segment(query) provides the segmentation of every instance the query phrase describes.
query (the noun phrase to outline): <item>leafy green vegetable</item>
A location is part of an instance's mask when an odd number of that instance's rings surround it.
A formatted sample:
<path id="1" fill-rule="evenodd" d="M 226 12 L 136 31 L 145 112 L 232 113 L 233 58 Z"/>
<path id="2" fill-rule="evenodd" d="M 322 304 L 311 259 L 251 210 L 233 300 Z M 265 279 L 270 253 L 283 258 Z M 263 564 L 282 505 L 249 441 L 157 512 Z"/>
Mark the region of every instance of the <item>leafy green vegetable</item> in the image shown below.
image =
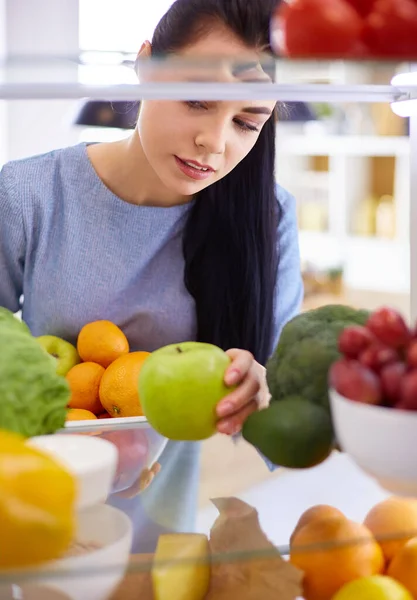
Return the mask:
<path id="1" fill-rule="evenodd" d="M 343 329 L 350 325 L 363 325 L 369 317 L 368 311 L 355 309 L 347 306 L 339 305 L 330 305 L 311 310 L 297 316 L 287 323 L 282 332 L 277 348 L 267 364 L 267 379 L 273 402 L 295 395 L 329 410 L 328 387 L 328 371 L 332 363 L 340 357 L 338 349 L 338 338 Z"/>
<path id="2" fill-rule="evenodd" d="M 13 431 L 28 437 L 53 433 L 64 426 L 66 418 L 67 406 L 70 396 L 69 386 L 65 378 L 56 374 L 54 362 L 31 334 L 26 331 L 25 327 L 18 327 L 8 319 L 3 308 L 0 319 L 0 429 Z M 13 317 L 19 326 L 20 322 Z"/>

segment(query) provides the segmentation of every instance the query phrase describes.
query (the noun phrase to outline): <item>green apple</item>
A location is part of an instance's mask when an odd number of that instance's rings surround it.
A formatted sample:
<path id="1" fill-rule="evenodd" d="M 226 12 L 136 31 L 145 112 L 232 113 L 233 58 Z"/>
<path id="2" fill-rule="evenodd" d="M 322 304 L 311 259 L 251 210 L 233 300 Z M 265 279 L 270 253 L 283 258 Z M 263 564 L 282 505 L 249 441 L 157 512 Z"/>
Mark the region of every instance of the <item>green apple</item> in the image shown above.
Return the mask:
<path id="1" fill-rule="evenodd" d="M 142 367 L 139 378 L 139 395 L 144 414 L 153 428 L 166 438 L 178 441 L 194 441 L 206 439 L 216 433 L 216 405 L 234 388 L 225 386 L 224 380 L 225 372 L 231 361 L 228 355 L 220 348 L 211 344 L 196 342 L 184 342 L 163 347 L 155 351 L 147 358 Z"/>
<path id="2" fill-rule="evenodd" d="M 51 335 L 44 335 L 36 338 L 37 340 L 47 353 L 51 355 L 56 361 L 56 371 L 58 375 L 65 376 L 71 368 L 80 362 L 80 358 L 76 349 L 71 343 L 59 337 Z"/>

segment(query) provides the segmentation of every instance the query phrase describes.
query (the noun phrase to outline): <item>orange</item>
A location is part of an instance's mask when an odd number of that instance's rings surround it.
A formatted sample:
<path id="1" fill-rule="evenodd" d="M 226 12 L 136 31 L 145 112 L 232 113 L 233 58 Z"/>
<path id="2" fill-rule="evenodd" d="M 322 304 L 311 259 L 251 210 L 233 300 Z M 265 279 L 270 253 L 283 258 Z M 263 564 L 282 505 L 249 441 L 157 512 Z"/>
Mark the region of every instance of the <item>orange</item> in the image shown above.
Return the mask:
<path id="1" fill-rule="evenodd" d="M 106 368 L 115 360 L 119 357 L 129 352 L 129 343 L 124 333 L 118 326 L 111 322 L 106 320 L 100 320 L 85 325 L 81 330 L 78 336 L 77 343 L 77 350 L 81 359 L 85 362 L 95 362 Z"/>
<path id="2" fill-rule="evenodd" d="M 139 398 L 138 385 L 139 374 L 143 364 L 150 353 L 142 351 L 132 352 L 115 360 L 106 370 L 101 380 L 99 393 L 101 403 L 105 410 L 113 417 L 123 417 L 142 416 L 143 413 Z"/>
<path id="3" fill-rule="evenodd" d="M 407 588 L 410 593 L 417 599 L 417 536 L 408 541 L 394 556 L 388 568 L 387 575 L 395 579 Z"/>
<path id="4" fill-rule="evenodd" d="M 387 562 L 389 562 L 393 557 L 405 544 L 410 539 L 417 536 L 417 500 L 403 497 L 398 497 L 392 496 L 377 504 L 370 510 L 365 519 L 364 523 L 370 530 L 378 541 L 383 551 Z"/>
<path id="5" fill-rule="evenodd" d="M 338 509 L 332 506 L 328 505 L 315 505 L 306 510 L 301 516 L 297 523 L 295 528 L 291 536 L 290 541 L 290 545 L 294 537 L 298 530 L 305 525 L 313 521 L 324 520 L 335 518 L 345 518 L 345 515 Z"/>
<path id="6" fill-rule="evenodd" d="M 74 366 L 67 374 L 66 378 L 69 384 L 71 392 L 71 397 L 68 406 L 71 408 L 88 410 L 96 415 L 102 413 L 103 409 L 99 397 L 99 390 L 100 382 L 105 370 L 100 364 L 89 362 L 84 362 Z"/>
<path id="7" fill-rule="evenodd" d="M 369 530 L 363 525 L 344 518 L 337 517 L 324 520 L 314 520 L 300 528 L 294 536 L 290 552 L 290 562 L 304 572 L 303 586 L 305 600 L 330 600 L 335 593 L 344 585 L 358 578 L 382 573 L 384 568 L 384 559 L 382 551 Z"/>
<path id="8" fill-rule="evenodd" d="M 68 421 L 91 420 L 97 419 L 96 415 L 94 414 L 90 411 L 82 409 L 70 409 L 67 413 L 66 420 Z"/>

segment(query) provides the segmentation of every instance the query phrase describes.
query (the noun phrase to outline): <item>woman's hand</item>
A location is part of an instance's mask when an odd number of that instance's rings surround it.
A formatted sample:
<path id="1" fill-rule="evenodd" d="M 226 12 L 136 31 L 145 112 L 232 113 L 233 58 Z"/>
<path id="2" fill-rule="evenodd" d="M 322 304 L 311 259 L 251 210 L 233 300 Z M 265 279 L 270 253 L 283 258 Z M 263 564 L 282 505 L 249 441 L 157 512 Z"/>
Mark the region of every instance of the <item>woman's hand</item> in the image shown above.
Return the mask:
<path id="1" fill-rule="evenodd" d="M 220 401 L 217 407 L 217 414 L 220 418 L 217 428 L 220 433 L 231 435 L 237 434 L 241 429 L 244 422 L 250 414 L 268 405 L 270 396 L 266 380 L 266 372 L 264 367 L 256 362 L 252 354 L 244 350 L 231 349 L 226 352 L 232 361 L 225 374 L 225 385 L 230 386 L 239 386 Z"/>

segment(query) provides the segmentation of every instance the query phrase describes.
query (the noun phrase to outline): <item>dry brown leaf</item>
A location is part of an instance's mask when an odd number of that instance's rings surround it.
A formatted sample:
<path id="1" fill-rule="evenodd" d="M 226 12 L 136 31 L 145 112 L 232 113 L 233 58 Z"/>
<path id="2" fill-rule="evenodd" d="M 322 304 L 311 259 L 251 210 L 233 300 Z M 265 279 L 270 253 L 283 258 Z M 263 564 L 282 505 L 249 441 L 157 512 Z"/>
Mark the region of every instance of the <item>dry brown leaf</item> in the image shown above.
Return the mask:
<path id="1" fill-rule="evenodd" d="M 212 559 L 212 568 L 210 590 L 205 600 L 230 600 L 234 595 L 241 600 L 293 600 L 302 595 L 302 572 L 282 558 L 275 546 L 270 542 L 260 527 L 258 513 L 254 508 L 237 498 L 220 498 L 212 501 L 218 510 L 219 515 L 210 532 L 210 548 Z M 153 555 L 138 555 L 132 557 L 128 573 L 111 600 L 154 600 L 150 570 L 152 565 Z"/>
<path id="2" fill-rule="evenodd" d="M 152 585 L 151 572 L 152 563 L 154 558 L 153 554 L 144 554 L 142 555 L 133 555 L 130 560 L 129 567 L 125 577 L 112 596 L 110 600 L 154 600 Z"/>
<path id="3" fill-rule="evenodd" d="M 210 540 L 210 548 L 212 556 L 212 573 L 210 590 L 206 600 L 228 600 L 236 594 L 240 600 L 277 600 L 293 600 L 302 595 L 302 572 L 282 558 L 276 547 L 268 539 L 261 528 L 257 510 L 238 498 L 220 498 L 212 501 L 219 511 L 219 516 L 211 529 Z"/>

